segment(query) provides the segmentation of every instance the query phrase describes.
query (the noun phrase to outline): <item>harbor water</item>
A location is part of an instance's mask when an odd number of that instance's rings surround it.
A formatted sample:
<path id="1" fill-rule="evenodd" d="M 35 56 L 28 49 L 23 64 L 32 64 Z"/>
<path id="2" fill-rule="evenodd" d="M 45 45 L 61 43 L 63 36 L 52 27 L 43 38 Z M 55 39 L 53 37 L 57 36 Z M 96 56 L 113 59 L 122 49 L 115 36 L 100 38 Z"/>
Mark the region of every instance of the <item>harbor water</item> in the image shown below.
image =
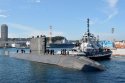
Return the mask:
<path id="1" fill-rule="evenodd" d="M 46 64 L 35 62 L 23 60 L 12 58 L 8 56 L 3 56 L 5 55 L 0 54 L 0 83 L 125 83 L 125 73 L 124 75 L 125 67 L 125 56 L 112 56 L 110 60 L 102 61 L 99 62 L 107 67 L 105 71 L 80 71 L 73 69 L 65 68 L 53 65 Z M 16 52 L 16 49 L 8 49 L 9 51 Z M 28 52 L 30 50 L 26 49 L 24 49 Z M 0 49 L 1 53 L 3 49 Z"/>

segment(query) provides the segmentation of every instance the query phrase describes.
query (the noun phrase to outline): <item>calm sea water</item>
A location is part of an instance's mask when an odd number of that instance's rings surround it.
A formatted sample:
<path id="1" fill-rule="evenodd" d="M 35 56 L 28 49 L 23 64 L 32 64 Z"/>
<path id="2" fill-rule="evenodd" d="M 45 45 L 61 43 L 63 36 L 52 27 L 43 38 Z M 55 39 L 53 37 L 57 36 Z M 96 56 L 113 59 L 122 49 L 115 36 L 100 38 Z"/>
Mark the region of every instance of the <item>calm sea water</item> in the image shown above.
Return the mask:
<path id="1" fill-rule="evenodd" d="M 107 67 L 107 70 L 105 71 L 80 71 L 73 69 L 63 68 L 58 66 L 45 64 L 41 63 L 28 61 L 24 60 L 17 59 L 6 56 L 0 55 L 0 83 L 125 83 L 125 58 L 124 56 L 112 57 L 111 60 L 103 61 L 99 62 Z M 10 50 L 14 51 L 16 50 L 12 49 Z"/>

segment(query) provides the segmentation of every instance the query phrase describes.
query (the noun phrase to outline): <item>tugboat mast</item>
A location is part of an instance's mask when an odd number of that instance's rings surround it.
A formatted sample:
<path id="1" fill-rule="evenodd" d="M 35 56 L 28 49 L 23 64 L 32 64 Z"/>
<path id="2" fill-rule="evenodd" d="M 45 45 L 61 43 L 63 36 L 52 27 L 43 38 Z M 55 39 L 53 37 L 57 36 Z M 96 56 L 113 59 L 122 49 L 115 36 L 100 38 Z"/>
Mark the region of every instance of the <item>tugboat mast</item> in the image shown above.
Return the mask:
<path id="1" fill-rule="evenodd" d="M 87 28 L 88 36 L 90 36 L 89 25 L 89 17 L 87 20 L 87 26 L 88 30 Z"/>
<path id="2" fill-rule="evenodd" d="M 89 17 L 87 20 L 87 37 L 88 35 L 87 41 L 90 42 L 90 36 L 89 25 Z"/>

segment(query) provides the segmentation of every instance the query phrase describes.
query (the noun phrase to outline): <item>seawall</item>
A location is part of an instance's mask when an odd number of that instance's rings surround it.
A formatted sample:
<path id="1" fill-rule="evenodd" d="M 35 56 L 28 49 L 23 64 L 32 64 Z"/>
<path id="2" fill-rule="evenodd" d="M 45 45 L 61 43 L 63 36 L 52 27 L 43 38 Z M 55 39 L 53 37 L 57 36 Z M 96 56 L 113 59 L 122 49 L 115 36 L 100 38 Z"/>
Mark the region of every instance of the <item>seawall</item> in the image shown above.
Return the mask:
<path id="1" fill-rule="evenodd" d="M 61 55 L 45 55 L 31 54 L 25 54 L 19 53 L 21 54 L 18 53 L 14 53 L 16 54 L 11 54 L 8 56 L 20 59 L 25 59 L 26 60 L 40 62 L 50 64 L 52 64 L 64 67 L 77 69 L 80 70 L 85 70 L 83 69 L 87 66 L 91 66 L 89 67 L 95 68 L 99 70 L 105 70 L 105 67 L 97 62 L 87 58 L 83 56 L 82 57 L 80 56 L 75 56 Z"/>

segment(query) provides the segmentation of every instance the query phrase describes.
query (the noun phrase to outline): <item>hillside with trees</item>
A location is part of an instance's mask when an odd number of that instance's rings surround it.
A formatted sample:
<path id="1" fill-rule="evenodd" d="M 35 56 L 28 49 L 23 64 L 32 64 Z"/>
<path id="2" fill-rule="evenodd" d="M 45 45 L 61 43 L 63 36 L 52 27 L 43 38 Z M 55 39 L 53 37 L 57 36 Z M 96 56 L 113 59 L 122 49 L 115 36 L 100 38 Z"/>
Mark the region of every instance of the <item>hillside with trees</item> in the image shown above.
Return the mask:
<path id="1" fill-rule="evenodd" d="M 60 41 L 66 38 L 62 36 L 54 36 L 56 37 L 52 37 L 52 42 Z M 49 41 L 49 37 L 47 37 L 47 43 Z"/>

